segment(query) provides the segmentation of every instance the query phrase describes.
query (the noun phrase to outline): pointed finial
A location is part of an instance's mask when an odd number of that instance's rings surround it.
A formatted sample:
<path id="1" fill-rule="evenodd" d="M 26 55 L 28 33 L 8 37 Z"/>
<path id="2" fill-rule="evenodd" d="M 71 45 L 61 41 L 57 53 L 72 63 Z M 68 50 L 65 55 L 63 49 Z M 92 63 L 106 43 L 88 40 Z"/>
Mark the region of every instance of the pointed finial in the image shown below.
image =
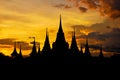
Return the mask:
<path id="1" fill-rule="evenodd" d="M 20 50 L 19 54 L 22 55 L 22 47 L 20 42 Z"/>
<path id="2" fill-rule="evenodd" d="M 61 13 L 60 15 L 60 21 L 61 19 Z"/>
<path id="3" fill-rule="evenodd" d="M 46 36 L 48 36 L 48 28 L 46 26 Z"/>
<path id="4" fill-rule="evenodd" d="M 82 54 L 83 52 L 83 44 L 81 42 L 80 46 L 81 44 L 80 48 Z"/>
<path id="5" fill-rule="evenodd" d="M 75 35 L 75 26 L 74 28 L 74 37 Z"/>
<path id="6" fill-rule="evenodd" d="M 72 36 L 73 40 L 75 37 L 75 27 L 73 27 L 73 31 Z"/>
<path id="7" fill-rule="evenodd" d="M 88 44 L 88 36 L 86 36 L 86 44 Z"/>
<path id="8" fill-rule="evenodd" d="M 100 50 L 101 54 L 102 52 L 103 48 L 102 50 L 102 45 L 100 45 Z"/>
<path id="9" fill-rule="evenodd" d="M 60 13 L 60 28 L 62 25 L 62 18 Z"/>
<path id="10" fill-rule="evenodd" d="M 104 57 L 103 52 L 103 48 L 101 44 L 100 46 L 100 53 L 99 57 L 103 58 Z"/>
<path id="11" fill-rule="evenodd" d="M 35 37 L 28 37 L 34 39 L 34 44 L 35 42 Z"/>
<path id="12" fill-rule="evenodd" d="M 16 40 L 14 43 L 14 47 L 16 50 Z"/>
<path id="13" fill-rule="evenodd" d="M 60 20 L 58 33 L 63 33 L 62 24 L 62 18 L 60 14 Z"/>

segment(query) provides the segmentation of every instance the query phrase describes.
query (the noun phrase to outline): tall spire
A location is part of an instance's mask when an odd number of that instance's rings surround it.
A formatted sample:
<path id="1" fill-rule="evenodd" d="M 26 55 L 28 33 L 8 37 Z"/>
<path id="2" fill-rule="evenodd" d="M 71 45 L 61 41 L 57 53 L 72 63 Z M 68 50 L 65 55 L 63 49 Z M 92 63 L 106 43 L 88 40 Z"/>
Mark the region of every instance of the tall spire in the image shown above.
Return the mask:
<path id="1" fill-rule="evenodd" d="M 64 33 L 62 27 L 62 18 L 60 14 L 60 20 L 59 27 L 57 35 L 56 42 L 57 42 L 61 41 L 66 42 L 65 39 Z"/>
<path id="2" fill-rule="evenodd" d="M 14 49 L 11 55 L 13 58 L 16 58 L 18 55 L 16 48 L 16 42 L 14 42 Z"/>
<path id="3" fill-rule="evenodd" d="M 49 37 L 48 34 L 49 36 L 48 32 L 48 28 L 46 28 L 46 40 L 44 41 L 49 42 Z"/>
<path id="4" fill-rule="evenodd" d="M 53 46 L 53 51 L 54 55 L 58 56 L 62 56 L 66 54 L 64 53 L 67 53 L 69 45 L 68 44 L 65 39 L 64 33 L 62 27 L 62 19 L 60 14 L 60 18 L 59 29 L 57 34 L 56 41 L 53 43 L 52 48 Z"/>
<path id="5" fill-rule="evenodd" d="M 46 37 L 45 42 L 45 46 L 48 46 L 50 49 L 49 37 L 48 29 L 46 27 Z"/>

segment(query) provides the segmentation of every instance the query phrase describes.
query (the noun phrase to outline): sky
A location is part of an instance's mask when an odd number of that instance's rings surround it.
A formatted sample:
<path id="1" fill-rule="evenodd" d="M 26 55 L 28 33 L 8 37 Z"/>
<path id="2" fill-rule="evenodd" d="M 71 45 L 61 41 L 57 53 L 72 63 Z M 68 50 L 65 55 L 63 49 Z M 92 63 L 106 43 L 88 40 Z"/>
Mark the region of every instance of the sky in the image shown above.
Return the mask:
<path id="1" fill-rule="evenodd" d="M 90 38 L 89 39 L 89 44 L 91 49 L 90 49 L 93 55 L 98 55 L 99 51 L 99 46 L 102 45 L 103 47 L 104 55 L 106 56 L 110 56 L 117 53 L 120 53 L 120 41 L 119 43 L 120 37 L 119 39 L 120 31 L 120 1 L 118 0 L 0 0 L 0 52 L 4 53 L 5 55 L 9 55 L 12 53 L 14 46 L 14 41 L 21 42 L 22 45 L 23 55 L 29 55 L 31 48 L 32 44 L 31 46 L 30 42 L 34 41 L 28 37 L 36 37 L 36 41 L 40 43 L 41 49 L 41 51 L 44 44 L 44 43 L 46 32 L 46 28 L 48 28 L 49 35 L 51 47 L 52 47 L 52 43 L 55 41 L 57 30 L 58 32 L 60 13 L 62 16 L 62 22 L 66 40 L 67 42 L 71 43 L 72 36 L 72 32 L 74 27 L 76 28 L 76 37 L 78 46 L 79 48 L 81 43 L 84 47 L 86 37 Z M 19 46 L 20 44 L 18 42 L 17 47 L 18 52 L 19 50 Z"/>

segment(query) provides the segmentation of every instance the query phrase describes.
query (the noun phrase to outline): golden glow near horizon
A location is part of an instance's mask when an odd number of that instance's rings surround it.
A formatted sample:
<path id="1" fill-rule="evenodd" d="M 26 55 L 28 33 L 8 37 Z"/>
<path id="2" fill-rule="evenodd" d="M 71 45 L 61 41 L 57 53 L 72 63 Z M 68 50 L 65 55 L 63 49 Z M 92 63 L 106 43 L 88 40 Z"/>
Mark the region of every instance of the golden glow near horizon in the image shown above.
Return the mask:
<path id="1" fill-rule="evenodd" d="M 44 43 L 46 32 L 46 27 L 48 28 L 49 32 L 50 41 L 51 45 L 55 41 L 56 35 L 59 25 L 59 15 L 62 14 L 62 19 L 63 27 L 65 34 L 66 39 L 69 43 L 71 41 L 71 37 L 68 36 L 71 36 L 67 33 L 70 31 L 73 31 L 71 27 L 72 25 L 76 25 L 76 24 L 80 25 L 91 26 L 92 24 L 104 22 L 105 18 L 100 16 L 98 12 L 94 11 L 90 11 L 86 13 L 81 13 L 77 10 L 73 8 L 68 10 L 59 8 L 53 7 L 55 5 L 54 1 L 56 2 L 56 0 L 51 1 L 52 0 L 1 0 L 0 3 L 0 39 L 10 38 L 15 39 L 16 39 L 19 41 L 24 41 L 28 43 L 29 43 L 34 40 L 28 38 L 31 36 L 35 36 L 36 37 L 36 41 L 41 43 L 41 50 L 42 48 Z M 13 50 L 13 46 L 9 47 L 11 48 L 0 48 L 0 52 L 2 52 L 6 55 L 10 55 Z M 23 51 L 24 56 L 25 55 L 29 55 L 27 54 L 31 52 L 26 50 L 27 51 Z M 82 30 L 87 36 L 90 31 L 88 31 Z M 61 1 L 58 2 L 62 2 L 62 0 Z M 19 49 L 18 50 L 19 52 Z"/>

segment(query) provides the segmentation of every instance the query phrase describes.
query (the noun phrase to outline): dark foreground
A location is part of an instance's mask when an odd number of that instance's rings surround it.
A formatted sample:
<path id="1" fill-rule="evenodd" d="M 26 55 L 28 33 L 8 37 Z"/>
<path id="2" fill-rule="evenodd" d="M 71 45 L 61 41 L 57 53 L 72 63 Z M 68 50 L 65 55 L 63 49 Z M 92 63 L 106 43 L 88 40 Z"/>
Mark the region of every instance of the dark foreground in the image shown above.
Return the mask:
<path id="1" fill-rule="evenodd" d="M 87 64 L 118 64 L 119 66 L 120 62 L 120 56 L 114 56 L 110 58 L 106 58 L 102 57 L 103 58 L 97 57 L 91 57 L 81 56 L 83 57 L 79 56 L 65 57 L 66 56 L 62 57 L 64 56 L 60 57 L 55 56 L 53 57 L 54 56 L 50 57 L 46 57 L 42 56 L 36 57 L 26 57 L 22 58 L 24 57 L 13 58 L 8 56 L 0 55 L 0 64 L 36 64 L 40 65 L 47 64 L 56 64 L 60 65 L 58 64 L 67 65 L 67 64 L 70 65 L 68 64 L 72 65 L 70 64 L 74 65 L 78 64 L 76 65 Z"/>

